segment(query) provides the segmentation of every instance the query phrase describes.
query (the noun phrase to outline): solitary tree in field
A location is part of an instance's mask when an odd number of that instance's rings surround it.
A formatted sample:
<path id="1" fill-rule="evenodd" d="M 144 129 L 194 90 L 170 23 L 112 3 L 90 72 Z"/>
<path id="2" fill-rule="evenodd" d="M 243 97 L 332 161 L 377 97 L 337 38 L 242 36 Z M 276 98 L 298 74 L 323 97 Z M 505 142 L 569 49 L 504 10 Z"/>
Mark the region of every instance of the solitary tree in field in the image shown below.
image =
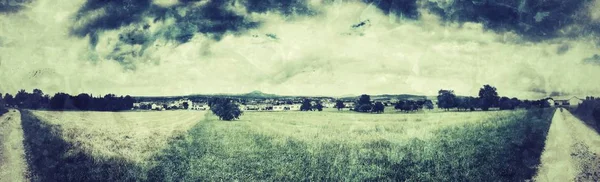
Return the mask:
<path id="1" fill-rule="evenodd" d="M 337 100 L 336 103 L 335 107 L 339 110 L 338 111 L 343 109 L 345 107 L 344 103 L 340 100 Z"/>
<path id="2" fill-rule="evenodd" d="M 355 106 L 355 111 L 360 112 L 367 112 L 371 111 L 371 110 L 373 106 L 371 103 L 370 96 L 366 94 L 364 94 L 359 97 L 359 98 L 356 105 Z"/>
<path id="3" fill-rule="evenodd" d="M 309 99 L 304 99 L 301 106 L 300 105 L 300 110 L 303 111 L 311 111 L 312 109 L 311 100 Z"/>
<path id="4" fill-rule="evenodd" d="M 456 107 L 456 97 L 453 90 L 440 90 L 437 97 L 438 99 L 438 107 L 443 109 L 448 110 L 452 108 Z"/>
<path id="5" fill-rule="evenodd" d="M 496 107 L 500 98 L 497 93 L 496 88 L 489 85 L 484 85 L 483 88 L 480 89 L 479 94 L 481 105 L 482 110 L 486 111 L 489 110 L 490 107 Z"/>
<path id="6" fill-rule="evenodd" d="M 212 105 L 210 109 L 214 114 L 218 116 L 220 120 L 230 121 L 235 119 L 239 119 L 239 116 L 243 113 L 240 109 L 237 104 L 233 103 L 232 100 L 228 99 L 222 99 Z"/>

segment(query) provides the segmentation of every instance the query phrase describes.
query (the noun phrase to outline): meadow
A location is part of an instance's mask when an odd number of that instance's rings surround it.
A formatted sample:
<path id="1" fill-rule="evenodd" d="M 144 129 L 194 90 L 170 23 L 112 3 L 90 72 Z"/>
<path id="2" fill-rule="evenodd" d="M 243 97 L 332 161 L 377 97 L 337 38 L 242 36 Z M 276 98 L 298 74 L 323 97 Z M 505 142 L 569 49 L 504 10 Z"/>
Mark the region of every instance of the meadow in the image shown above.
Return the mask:
<path id="1" fill-rule="evenodd" d="M 152 156 L 168 145 L 171 136 L 184 133 L 204 118 L 207 112 L 189 111 L 146 112 L 87 112 L 67 111 L 63 112 L 53 111 L 28 111 L 21 111 L 23 128 L 25 135 L 25 145 L 29 166 L 33 173 L 28 177 L 34 181 L 101 181 L 143 180 L 148 167 L 153 165 Z"/>
<path id="2" fill-rule="evenodd" d="M 254 181 L 258 180 L 275 181 L 371 181 L 521 181 L 532 178 L 536 170 L 554 109 L 533 109 L 529 110 L 481 112 L 444 112 L 367 114 L 331 111 L 321 112 L 247 112 L 237 121 L 219 121 L 217 117 L 205 112 L 128 112 L 118 113 L 90 112 L 68 112 L 60 113 L 43 111 L 23 112 L 25 130 L 42 136 L 47 141 L 36 142 L 36 138 L 25 136 L 29 144 L 28 156 L 38 160 L 37 179 L 50 179 L 66 181 L 92 181 L 104 179 L 123 181 L 200 181 L 231 180 Z M 34 148 L 52 147 L 43 142 L 61 146 L 42 150 Z M 41 168 L 49 163 L 55 164 L 56 168 Z M 82 169 L 75 171 L 74 165 Z M 56 155 L 61 157 L 47 157 Z"/>

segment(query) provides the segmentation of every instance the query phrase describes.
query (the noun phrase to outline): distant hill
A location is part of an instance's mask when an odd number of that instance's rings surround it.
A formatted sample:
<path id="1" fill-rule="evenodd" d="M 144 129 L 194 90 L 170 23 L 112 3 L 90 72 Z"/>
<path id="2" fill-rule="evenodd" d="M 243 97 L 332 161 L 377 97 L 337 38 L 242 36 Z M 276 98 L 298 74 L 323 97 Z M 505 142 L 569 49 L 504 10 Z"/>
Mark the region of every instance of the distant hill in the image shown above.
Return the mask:
<path id="1" fill-rule="evenodd" d="M 341 97 L 317 96 L 293 96 L 272 94 L 264 93 L 260 91 L 256 90 L 248 93 L 238 94 L 198 94 L 183 96 L 167 96 L 137 97 L 133 97 L 139 101 L 143 101 L 172 100 L 176 100 L 186 98 L 194 100 L 196 99 L 218 97 L 224 97 L 246 99 L 267 99 L 271 98 L 276 99 L 302 98 L 306 97 L 313 98 L 331 98 L 345 100 L 356 100 L 360 95 L 345 95 Z M 436 96 L 429 96 L 406 94 L 384 94 L 380 95 L 371 95 L 371 100 L 387 100 L 391 99 L 410 100 L 418 100 L 425 99 L 434 100 Z"/>
<path id="2" fill-rule="evenodd" d="M 281 97 L 281 96 L 274 94 L 270 94 L 264 93 L 260 91 L 252 91 L 252 92 L 244 94 L 238 95 L 236 96 L 251 98 L 277 98 Z"/>
<path id="3" fill-rule="evenodd" d="M 384 94 L 382 95 L 370 95 L 372 101 L 373 100 L 387 100 L 391 99 L 408 100 L 415 100 L 426 99 L 429 97 L 420 95 L 404 94 Z M 346 100 L 354 100 L 358 98 L 360 96 L 346 96 L 339 99 Z"/>

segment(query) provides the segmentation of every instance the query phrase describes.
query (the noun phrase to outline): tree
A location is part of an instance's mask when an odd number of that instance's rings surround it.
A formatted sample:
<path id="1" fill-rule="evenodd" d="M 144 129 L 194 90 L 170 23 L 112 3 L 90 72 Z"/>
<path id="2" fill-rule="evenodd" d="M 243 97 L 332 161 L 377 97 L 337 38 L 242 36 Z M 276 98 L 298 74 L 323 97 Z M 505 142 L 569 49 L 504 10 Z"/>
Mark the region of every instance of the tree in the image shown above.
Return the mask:
<path id="1" fill-rule="evenodd" d="M 213 113 L 218 116 L 220 120 L 230 121 L 235 119 L 239 119 L 239 117 L 242 113 L 242 112 L 237 104 L 233 103 L 231 99 L 222 99 L 212 105 L 210 109 Z"/>
<path id="2" fill-rule="evenodd" d="M 360 96 L 358 100 L 358 105 L 369 104 L 371 104 L 371 100 L 369 95 L 365 94 L 364 94 Z"/>
<path id="3" fill-rule="evenodd" d="M 344 103 L 340 100 L 337 100 L 335 106 L 336 109 L 337 107 L 338 111 L 343 109 L 345 107 Z"/>
<path id="4" fill-rule="evenodd" d="M 370 96 L 366 94 L 364 94 L 360 96 L 358 100 L 354 110 L 358 112 L 367 112 L 371 111 L 372 107 Z"/>
<path id="5" fill-rule="evenodd" d="M 188 102 L 183 102 L 182 104 L 184 108 L 184 109 L 188 109 L 189 107 L 189 106 Z"/>
<path id="6" fill-rule="evenodd" d="M 456 97 L 453 90 L 442 90 L 438 91 L 438 97 L 437 95 L 438 101 L 438 107 L 444 109 L 448 111 L 450 109 L 456 107 Z"/>
<path id="7" fill-rule="evenodd" d="M 596 125 L 599 126 L 600 126 L 600 106 L 595 106 L 592 111 L 592 115 L 595 121 L 596 121 Z"/>
<path id="8" fill-rule="evenodd" d="M 384 103 L 378 102 L 377 101 L 374 105 L 373 109 L 371 110 L 374 112 L 380 114 L 378 113 L 383 113 L 385 108 L 386 107 L 382 104 Z"/>
<path id="9" fill-rule="evenodd" d="M 15 105 L 16 105 L 20 108 L 29 108 L 30 104 L 31 103 L 27 103 L 29 95 L 25 90 L 21 89 L 15 96 Z"/>
<path id="10" fill-rule="evenodd" d="M 508 110 L 512 108 L 512 104 L 509 98 L 507 97 L 501 97 L 499 100 L 499 109 L 502 110 Z"/>
<path id="11" fill-rule="evenodd" d="M 405 101 L 399 101 L 395 104 L 394 109 L 399 110 L 401 110 L 403 106 L 404 102 Z"/>
<path id="12" fill-rule="evenodd" d="M 426 107 L 429 111 L 430 110 L 434 109 L 434 106 L 432 101 L 430 100 L 426 100 L 424 103 L 425 109 Z"/>
<path id="13" fill-rule="evenodd" d="M 495 87 L 493 87 L 489 85 L 484 85 L 483 88 L 480 89 L 479 94 L 481 105 L 482 110 L 486 111 L 490 109 L 489 108 L 498 106 L 499 97 Z"/>
<path id="14" fill-rule="evenodd" d="M 28 102 L 31 109 L 38 109 L 42 107 L 42 100 L 44 95 L 42 91 L 43 90 L 37 89 L 33 89 L 33 93 L 29 94 L 27 101 Z"/>
<path id="15" fill-rule="evenodd" d="M 310 99 L 304 99 L 302 102 L 301 107 L 300 105 L 300 110 L 303 111 L 312 111 L 311 99 L 310 101 Z"/>
<path id="16" fill-rule="evenodd" d="M 134 100 L 131 96 L 127 95 L 123 98 L 122 99 L 123 107 L 119 109 L 124 110 L 130 110 L 132 109 L 135 102 L 135 98 Z"/>
<path id="17" fill-rule="evenodd" d="M 50 100 L 50 109 L 57 110 L 67 110 L 76 109 L 76 107 L 74 105 L 70 95 L 65 93 L 56 93 Z"/>
<path id="18" fill-rule="evenodd" d="M 321 102 L 317 102 L 316 106 L 315 104 L 315 109 L 318 111 L 322 111 L 323 109 L 323 104 L 322 106 Z"/>
<path id="19" fill-rule="evenodd" d="M 0 95 L 0 116 L 9 111 L 7 110 L 9 109 L 6 109 L 5 103 L 4 99 L 1 98 L 1 93 Z"/>
<path id="20" fill-rule="evenodd" d="M 522 104 L 522 101 L 515 97 L 513 97 L 512 99 L 511 97 L 511 102 L 514 108 L 512 109 L 514 109 Z"/>
<path id="21" fill-rule="evenodd" d="M 14 106 L 14 99 L 12 95 L 8 93 L 7 92 L 4 96 L 3 101 L 4 99 L 5 104 L 9 106 L 10 107 Z"/>
<path id="22" fill-rule="evenodd" d="M 75 106 L 76 107 L 80 110 L 91 110 L 92 101 L 92 97 L 89 95 L 84 93 L 80 93 L 82 94 L 77 95 L 73 101 Z"/>

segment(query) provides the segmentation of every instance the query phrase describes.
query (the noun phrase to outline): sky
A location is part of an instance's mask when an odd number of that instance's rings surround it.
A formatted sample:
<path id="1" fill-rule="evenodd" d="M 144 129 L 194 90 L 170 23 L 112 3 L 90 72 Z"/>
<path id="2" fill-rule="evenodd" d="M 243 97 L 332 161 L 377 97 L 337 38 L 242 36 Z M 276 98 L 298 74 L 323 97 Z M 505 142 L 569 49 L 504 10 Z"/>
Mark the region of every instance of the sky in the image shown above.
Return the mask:
<path id="1" fill-rule="evenodd" d="M 454 90 L 456 94 L 476 96 L 484 84 L 495 86 L 501 96 L 528 98 L 540 98 L 559 93 L 567 95 L 600 95 L 600 0 L 513 0 L 509 1 L 491 0 L 353 0 L 280 0 L 126 0 L 118 1 L 96 0 L 0 0 L 0 93 L 15 93 L 22 88 L 28 91 L 38 88 L 49 94 L 57 92 L 147 96 L 165 96 L 220 93 L 245 93 L 257 90 L 280 95 L 318 95 L 335 96 L 367 94 L 409 94 L 436 95 L 439 89 Z"/>

